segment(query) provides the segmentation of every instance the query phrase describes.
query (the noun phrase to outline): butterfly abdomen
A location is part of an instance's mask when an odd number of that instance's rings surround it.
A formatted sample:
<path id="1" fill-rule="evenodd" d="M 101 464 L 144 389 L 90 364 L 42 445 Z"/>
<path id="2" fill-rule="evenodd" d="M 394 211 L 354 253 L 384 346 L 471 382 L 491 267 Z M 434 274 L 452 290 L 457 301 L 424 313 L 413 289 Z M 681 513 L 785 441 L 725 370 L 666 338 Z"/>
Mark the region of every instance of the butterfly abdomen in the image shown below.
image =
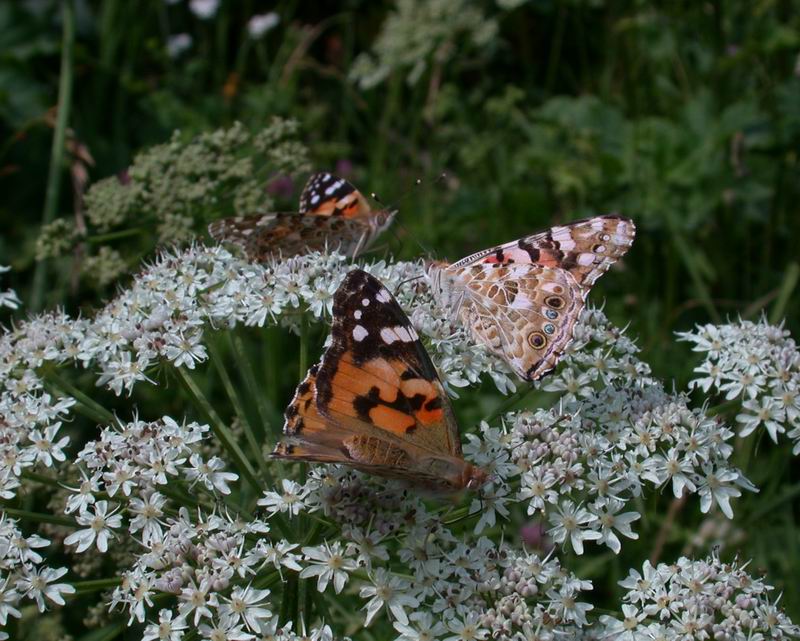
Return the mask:
<path id="1" fill-rule="evenodd" d="M 353 435 L 343 441 L 342 445 L 348 457 L 355 462 L 373 466 L 406 467 L 411 464 L 411 459 L 405 450 L 385 440 L 365 435 Z"/>

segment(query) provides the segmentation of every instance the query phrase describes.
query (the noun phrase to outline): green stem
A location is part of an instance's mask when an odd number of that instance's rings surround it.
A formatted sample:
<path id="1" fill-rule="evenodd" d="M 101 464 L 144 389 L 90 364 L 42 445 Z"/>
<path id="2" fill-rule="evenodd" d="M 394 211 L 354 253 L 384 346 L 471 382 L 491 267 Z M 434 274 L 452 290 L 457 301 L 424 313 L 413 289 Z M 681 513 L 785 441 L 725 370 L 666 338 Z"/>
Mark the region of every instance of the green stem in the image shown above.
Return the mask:
<path id="1" fill-rule="evenodd" d="M 800 278 L 800 265 L 796 262 L 792 262 L 788 266 L 781 284 L 780 290 L 769 317 L 769 322 L 774 325 L 780 323 L 784 316 L 787 303 Z"/>
<path id="2" fill-rule="evenodd" d="M 75 34 L 74 8 L 72 0 L 62 0 L 62 18 L 63 22 L 62 35 L 61 64 L 59 82 L 57 114 L 52 144 L 42 221 L 42 227 L 54 220 L 59 200 L 67 124 L 69 120 L 73 85 L 73 57 Z M 35 312 L 40 310 L 43 302 L 47 265 L 45 261 L 40 261 L 36 267 L 30 304 L 30 311 Z"/>
<path id="3" fill-rule="evenodd" d="M 105 423 L 116 424 L 116 418 L 113 413 L 108 410 L 81 391 L 58 374 L 55 368 L 49 367 L 41 371 L 44 378 L 50 381 L 58 388 L 76 400 L 77 404 L 76 411 L 81 410 L 84 415 L 101 423 Z"/>
<path id="4" fill-rule="evenodd" d="M 711 417 L 724 413 L 733 408 L 738 408 L 742 400 L 738 397 L 706 409 L 704 413 L 708 416 Z"/>
<path id="5" fill-rule="evenodd" d="M 114 622 L 98 630 L 95 630 L 81 637 L 78 641 L 110 641 L 116 638 L 126 630 L 126 626 L 124 622 Z M 184 636 L 184 640 L 188 639 L 188 636 Z"/>
<path id="6" fill-rule="evenodd" d="M 121 583 L 121 579 L 117 577 L 100 579 L 71 582 L 71 584 L 76 590 L 76 595 L 79 595 L 103 590 L 108 588 L 112 588 L 117 586 Z"/>
<path id="7" fill-rule="evenodd" d="M 184 386 L 201 411 L 207 418 L 213 432 L 225 449 L 233 459 L 237 468 L 251 486 L 258 492 L 263 490 L 250 463 L 236 441 L 233 435 L 218 415 L 193 379 L 183 367 L 178 367 L 174 369 Z"/>
<path id="8" fill-rule="evenodd" d="M 715 306 L 705 281 L 696 257 L 692 252 L 681 231 L 677 228 L 677 224 L 670 220 L 670 230 L 672 233 L 672 240 L 692 280 L 699 299 L 702 304 L 711 318 L 716 323 L 721 323 L 721 318 Z"/>
<path id="9" fill-rule="evenodd" d="M 86 242 L 94 244 L 103 244 L 115 240 L 140 235 L 147 230 L 144 228 L 132 228 L 124 230 L 91 236 L 86 238 Z"/>
<path id="10" fill-rule="evenodd" d="M 35 512 L 2 506 L 0 506 L 0 511 L 13 517 L 43 523 L 49 523 L 71 527 L 77 527 L 75 521 L 69 517 Z"/>
<path id="11" fill-rule="evenodd" d="M 233 353 L 239 366 L 239 370 L 242 374 L 247 388 L 247 391 L 251 398 L 255 398 L 257 408 L 264 430 L 265 435 L 271 428 L 271 423 L 269 419 L 269 412 L 265 402 L 265 394 L 258 387 L 251 363 L 246 353 L 240 337 L 230 332 L 228 335 Z"/>
<path id="12" fill-rule="evenodd" d="M 532 385 L 526 385 L 523 389 L 519 390 L 506 399 L 493 413 L 484 419 L 485 422 L 490 423 L 506 412 L 517 403 L 523 399 L 535 389 Z"/>
<path id="13" fill-rule="evenodd" d="M 274 482 L 263 455 L 261 447 L 246 414 L 240 397 L 224 364 L 222 356 L 213 341 L 208 341 L 208 347 L 211 354 L 211 359 L 219 375 L 227 394 L 242 425 L 249 445 L 258 465 L 261 476 L 272 486 Z"/>
<path id="14" fill-rule="evenodd" d="M 63 484 L 55 478 L 50 477 L 26 470 L 22 470 L 22 477 L 30 480 L 61 489 L 63 488 Z"/>
<path id="15" fill-rule="evenodd" d="M 280 613 L 280 622 L 285 623 L 291 621 L 297 622 L 296 613 L 297 608 L 298 586 L 299 581 L 297 573 L 291 573 L 284 580 L 284 585 Z"/>
<path id="16" fill-rule="evenodd" d="M 302 381 L 305 377 L 308 369 L 308 321 L 306 315 L 302 314 L 300 322 L 300 342 L 299 365 L 298 380 Z"/>
<path id="17" fill-rule="evenodd" d="M 275 584 L 283 581 L 279 571 L 277 570 L 272 571 L 264 576 L 254 580 L 253 585 L 257 589 L 264 589 L 269 587 Z"/>

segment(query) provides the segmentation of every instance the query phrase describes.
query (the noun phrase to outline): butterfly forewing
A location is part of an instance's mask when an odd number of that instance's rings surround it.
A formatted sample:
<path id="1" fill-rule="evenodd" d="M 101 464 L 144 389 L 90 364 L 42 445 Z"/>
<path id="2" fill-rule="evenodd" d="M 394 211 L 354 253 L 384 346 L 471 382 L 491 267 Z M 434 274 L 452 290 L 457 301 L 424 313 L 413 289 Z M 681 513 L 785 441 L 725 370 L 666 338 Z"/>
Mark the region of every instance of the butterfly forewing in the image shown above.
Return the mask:
<path id="1" fill-rule="evenodd" d="M 440 453 L 461 455 L 457 424 L 453 420 L 451 407 L 432 362 L 408 318 L 386 288 L 366 272 L 356 270 L 350 272 L 334 297 L 332 343 L 322 360 L 317 382 L 317 403 L 322 413 L 357 419 L 412 443 Z"/>
<path id="2" fill-rule="evenodd" d="M 346 218 L 362 217 L 367 218 L 372 213 L 372 209 L 361 193 L 349 181 L 326 172 L 312 174 L 300 195 L 299 213 L 321 216 L 342 216 Z"/>
<path id="3" fill-rule="evenodd" d="M 366 272 L 354 270 L 347 275 L 334 297 L 331 343 L 318 366 L 314 366 L 298 388 L 286 414 L 285 437 L 273 454 L 278 457 L 327 462 L 340 462 L 378 475 L 406 480 L 432 489 L 449 490 L 477 486 L 485 480 L 485 474 L 463 461 L 458 427 L 449 401 L 434 366 L 408 318 L 385 287 Z"/>

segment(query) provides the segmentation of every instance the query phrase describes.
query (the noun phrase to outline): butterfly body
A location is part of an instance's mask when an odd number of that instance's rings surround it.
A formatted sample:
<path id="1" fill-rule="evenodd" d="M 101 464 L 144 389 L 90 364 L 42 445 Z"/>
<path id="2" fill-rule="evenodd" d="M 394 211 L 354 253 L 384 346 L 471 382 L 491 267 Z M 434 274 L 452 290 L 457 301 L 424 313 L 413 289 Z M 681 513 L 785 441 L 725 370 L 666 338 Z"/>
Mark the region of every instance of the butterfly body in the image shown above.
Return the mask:
<path id="1" fill-rule="evenodd" d="M 334 296 L 332 340 L 320 363 L 311 368 L 286 411 L 285 436 L 272 454 L 277 458 L 346 464 L 376 475 L 405 481 L 413 485 L 440 492 L 479 487 L 486 479 L 486 474 L 463 459 L 458 428 L 448 397 L 431 361 L 408 318 L 388 291 L 375 278 L 360 270 L 350 271 Z"/>
<path id="2" fill-rule="evenodd" d="M 363 195 L 347 181 L 326 172 L 311 175 L 301 195 L 299 213 L 268 213 L 261 215 L 233 217 L 216 221 L 209 226 L 209 233 L 214 239 L 239 246 L 250 260 L 263 263 L 275 258 L 285 258 L 313 251 L 336 251 L 354 258 L 365 250 L 391 224 L 396 212 L 387 209 L 373 210 Z"/>
<path id="3" fill-rule="evenodd" d="M 538 379 L 555 366 L 572 339 L 574 328 L 591 287 L 602 274 L 627 251 L 634 239 L 635 227 L 629 219 L 612 214 L 578 221 L 473 254 L 452 264 L 433 262 L 428 265 L 427 272 L 435 294 L 445 308 L 452 310 L 451 318 L 469 328 L 475 340 L 505 360 L 521 378 L 531 381 Z"/>

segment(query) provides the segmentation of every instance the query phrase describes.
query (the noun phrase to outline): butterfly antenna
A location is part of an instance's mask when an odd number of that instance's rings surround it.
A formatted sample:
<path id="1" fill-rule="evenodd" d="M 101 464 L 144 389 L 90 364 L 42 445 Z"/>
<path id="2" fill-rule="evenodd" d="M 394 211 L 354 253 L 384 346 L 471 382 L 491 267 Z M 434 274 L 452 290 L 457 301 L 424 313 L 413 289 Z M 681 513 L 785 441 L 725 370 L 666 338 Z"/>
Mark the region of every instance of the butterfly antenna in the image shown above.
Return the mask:
<path id="1" fill-rule="evenodd" d="M 416 178 L 414 182 L 414 188 L 408 190 L 403 194 L 391 205 L 386 205 L 375 192 L 370 192 L 370 197 L 384 208 L 393 211 L 399 211 L 399 204 L 411 196 L 415 188 L 421 186 L 424 182 L 422 178 Z M 398 220 L 395 220 L 395 228 L 401 228 L 417 244 L 424 254 L 430 257 L 434 255 L 430 248 L 421 243 L 415 235 L 411 233 L 409 229 Z M 441 172 L 431 183 L 436 184 L 444 181 L 447 177 L 446 172 Z M 403 243 L 395 229 L 391 229 L 393 234 L 401 243 Z"/>

